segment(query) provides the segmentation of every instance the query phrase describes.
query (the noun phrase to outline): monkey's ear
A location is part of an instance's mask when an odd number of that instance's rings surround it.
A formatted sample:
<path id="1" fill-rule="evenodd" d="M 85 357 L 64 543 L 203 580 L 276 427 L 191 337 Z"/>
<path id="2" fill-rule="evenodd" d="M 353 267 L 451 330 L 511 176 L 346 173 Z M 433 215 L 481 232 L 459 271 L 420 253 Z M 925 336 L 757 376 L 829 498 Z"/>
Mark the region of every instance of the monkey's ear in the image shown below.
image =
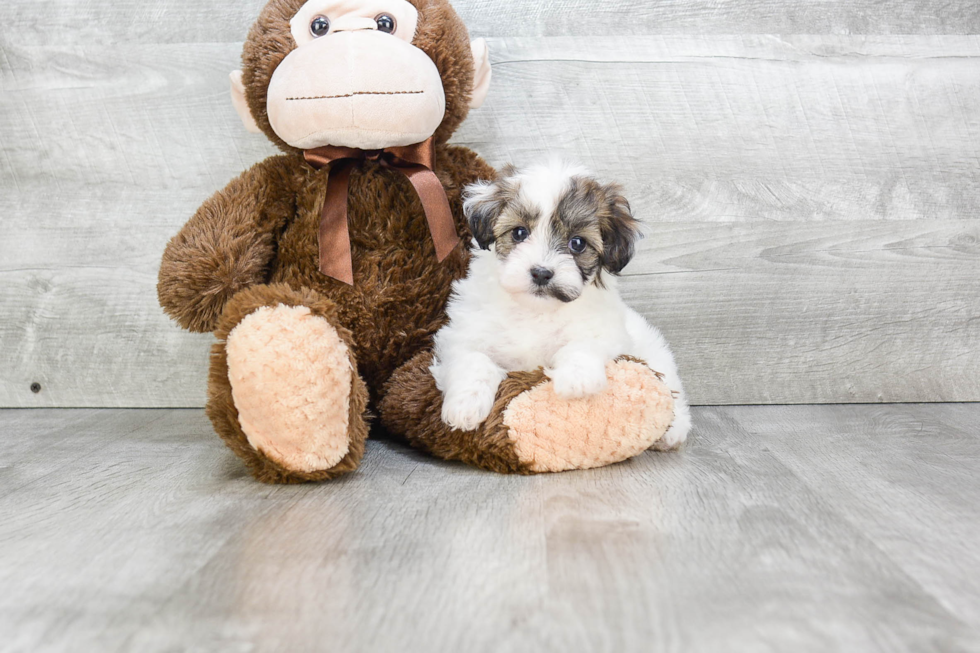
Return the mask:
<path id="1" fill-rule="evenodd" d="M 640 223 L 633 217 L 629 203 L 623 195 L 621 186 L 615 184 L 610 184 L 603 187 L 605 197 L 600 212 L 600 228 L 603 241 L 602 264 L 605 269 L 614 275 L 618 275 L 634 256 L 636 241 L 641 238 Z"/>
<path id="2" fill-rule="evenodd" d="M 488 250 L 495 239 L 494 226 L 504 207 L 505 198 L 497 182 L 489 182 L 483 181 L 467 186 L 464 191 L 464 199 L 463 212 L 468 221 L 471 233 L 481 249 Z"/>
<path id="3" fill-rule="evenodd" d="M 474 83 L 469 107 L 474 109 L 479 108 L 484 102 L 488 93 L 492 75 L 492 71 L 489 56 L 489 51 L 485 39 L 479 38 L 471 42 L 471 48 L 474 61 Z"/>
<path id="4" fill-rule="evenodd" d="M 242 70 L 237 70 L 230 73 L 231 89 L 231 97 L 232 103 L 247 131 L 254 133 L 260 133 L 260 130 L 254 118 L 251 114 L 245 98 L 245 90 L 242 78 Z"/>

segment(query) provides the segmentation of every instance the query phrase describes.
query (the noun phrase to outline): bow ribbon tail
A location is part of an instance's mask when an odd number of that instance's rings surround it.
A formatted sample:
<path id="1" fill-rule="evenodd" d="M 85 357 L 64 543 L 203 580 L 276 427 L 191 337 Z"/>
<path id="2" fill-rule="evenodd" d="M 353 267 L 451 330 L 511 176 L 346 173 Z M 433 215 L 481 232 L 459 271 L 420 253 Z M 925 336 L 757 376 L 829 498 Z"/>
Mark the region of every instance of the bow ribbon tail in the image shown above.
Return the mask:
<path id="1" fill-rule="evenodd" d="M 431 138 L 414 145 L 370 151 L 338 146 L 324 146 L 303 152 L 305 160 L 316 169 L 330 166 L 319 230 L 320 270 L 324 275 L 353 286 L 353 264 L 348 222 L 348 195 L 351 172 L 355 166 L 367 159 L 378 161 L 381 166 L 401 172 L 410 181 L 420 198 L 439 262 L 447 258 L 460 242 L 446 192 L 434 171 L 435 159 L 435 141 Z"/>
<path id="2" fill-rule="evenodd" d="M 350 237 L 348 226 L 348 193 L 350 177 L 353 167 L 353 160 L 341 160 L 333 163 L 329 173 L 327 189 L 322 210 L 318 236 L 320 271 L 325 275 L 352 286 L 354 284 Z"/>
<path id="3" fill-rule="evenodd" d="M 415 189 L 421 201 L 439 262 L 444 261 L 460 242 L 456 229 L 450 205 L 445 190 L 437 176 L 432 170 L 423 165 L 411 165 L 399 168 L 408 179 Z"/>

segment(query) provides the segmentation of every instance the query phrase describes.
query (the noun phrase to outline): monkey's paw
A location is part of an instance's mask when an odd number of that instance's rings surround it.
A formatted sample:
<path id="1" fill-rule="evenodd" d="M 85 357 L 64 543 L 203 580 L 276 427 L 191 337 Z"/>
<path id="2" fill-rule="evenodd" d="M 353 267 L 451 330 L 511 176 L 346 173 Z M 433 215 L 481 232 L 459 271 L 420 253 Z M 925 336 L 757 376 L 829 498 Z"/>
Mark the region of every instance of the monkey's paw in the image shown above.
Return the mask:
<path id="1" fill-rule="evenodd" d="M 645 451 L 662 438 L 673 420 L 673 395 L 656 373 L 642 363 L 624 359 L 608 363 L 604 372 L 609 384 L 601 392 L 572 401 L 565 400 L 556 392 L 557 379 L 536 385 L 513 399 L 504 413 L 503 423 L 509 430 L 508 437 L 513 442 L 518 459 L 533 472 L 552 472 L 599 467 L 628 459 Z"/>

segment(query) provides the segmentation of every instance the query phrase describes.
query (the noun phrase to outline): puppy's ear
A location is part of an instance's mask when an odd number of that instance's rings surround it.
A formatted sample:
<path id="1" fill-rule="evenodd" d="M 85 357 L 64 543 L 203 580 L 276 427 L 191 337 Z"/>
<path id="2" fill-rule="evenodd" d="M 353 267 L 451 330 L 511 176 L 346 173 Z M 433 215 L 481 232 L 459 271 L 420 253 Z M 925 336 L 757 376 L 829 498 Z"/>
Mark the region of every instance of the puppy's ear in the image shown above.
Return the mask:
<path id="1" fill-rule="evenodd" d="M 624 196 L 622 187 L 616 184 L 603 185 L 604 198 L 600 212 L 600 226 L 603 243 L 602 266 L 612 274 L 619 274 L 634 256 L 636 242 L 641 237 L 640 224 L 632 215 L 629 203 Z"/>
<path id="2" fill-rule="evenodd" d="M 494 241 L 494 225 L 504 208 L 506 201 L 506 197 L 499 182 L 477 182 L 466 187 L 463 195 L 464 199 L 463 210 L 469 224 L 470 230 L 481 249 L 487 250 Z"/>

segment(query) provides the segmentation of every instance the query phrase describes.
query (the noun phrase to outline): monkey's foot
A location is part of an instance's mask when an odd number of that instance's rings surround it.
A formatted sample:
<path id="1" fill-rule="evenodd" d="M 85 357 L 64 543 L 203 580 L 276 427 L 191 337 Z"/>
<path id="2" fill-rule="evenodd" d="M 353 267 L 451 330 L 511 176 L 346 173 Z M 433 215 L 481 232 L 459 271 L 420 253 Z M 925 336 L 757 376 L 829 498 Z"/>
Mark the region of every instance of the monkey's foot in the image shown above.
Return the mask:
<path id="1" fill-rule="evenodd" d="M 347 455 L 351 444 L 348 433 L 351 391 L 354 375 L 347 347 L 335 329 L 325 318 L 314 315 L 307 306 L 288 306 L 280 304 L 274 307 L 264 306 L 247 315 L 228 335 L 226 345 L 228 372 L 233 400 L 242 430 L 252 448 L 289 472 L 309 474 L 333 468 Z"/>
<path id="2" fill-rule="evenodd" d="M 484 469 L 505 473 L 537 473 L 593 468 L 625 460 L 646 450 L 663 437 L 673 419 L 674 403 L 670 391 L 655 372 L 643 363 L 625 358 L 607 364 L 608 385 L 605 390 L 586 398 L 569 400 L 558 397 L 551 380 L 541 371 L 512 373 L 500 384 L 490 416 L 473 431 L 464 431 L 447 426 L 441 419 L 442 397 L 428 369 L 432 361 L 432 353 L 423 353 L 408 362 L 393 375 L 380 406 L 382 422 L 390 432 L 404 436 L 410 443 L 445 459 L 460 460 Z"/>
<path id="3" fill-rule="evenodd" d="M 581 399 L 565 400 L 558 396 L 551 381 L 542 382 L 514 398 L 503 413 L 502 424 L 507 427 L 518 458 L 533 472 L 554 472 L 598 467 L 622 461 L 642 453 L 661 439 L 670 425 L 673 415 L 673 401 L 671 393 L 655 373 L 644 364 L 629 360 L 620 360 L 607 364 L 608 386 L 604 391 Z"/>

